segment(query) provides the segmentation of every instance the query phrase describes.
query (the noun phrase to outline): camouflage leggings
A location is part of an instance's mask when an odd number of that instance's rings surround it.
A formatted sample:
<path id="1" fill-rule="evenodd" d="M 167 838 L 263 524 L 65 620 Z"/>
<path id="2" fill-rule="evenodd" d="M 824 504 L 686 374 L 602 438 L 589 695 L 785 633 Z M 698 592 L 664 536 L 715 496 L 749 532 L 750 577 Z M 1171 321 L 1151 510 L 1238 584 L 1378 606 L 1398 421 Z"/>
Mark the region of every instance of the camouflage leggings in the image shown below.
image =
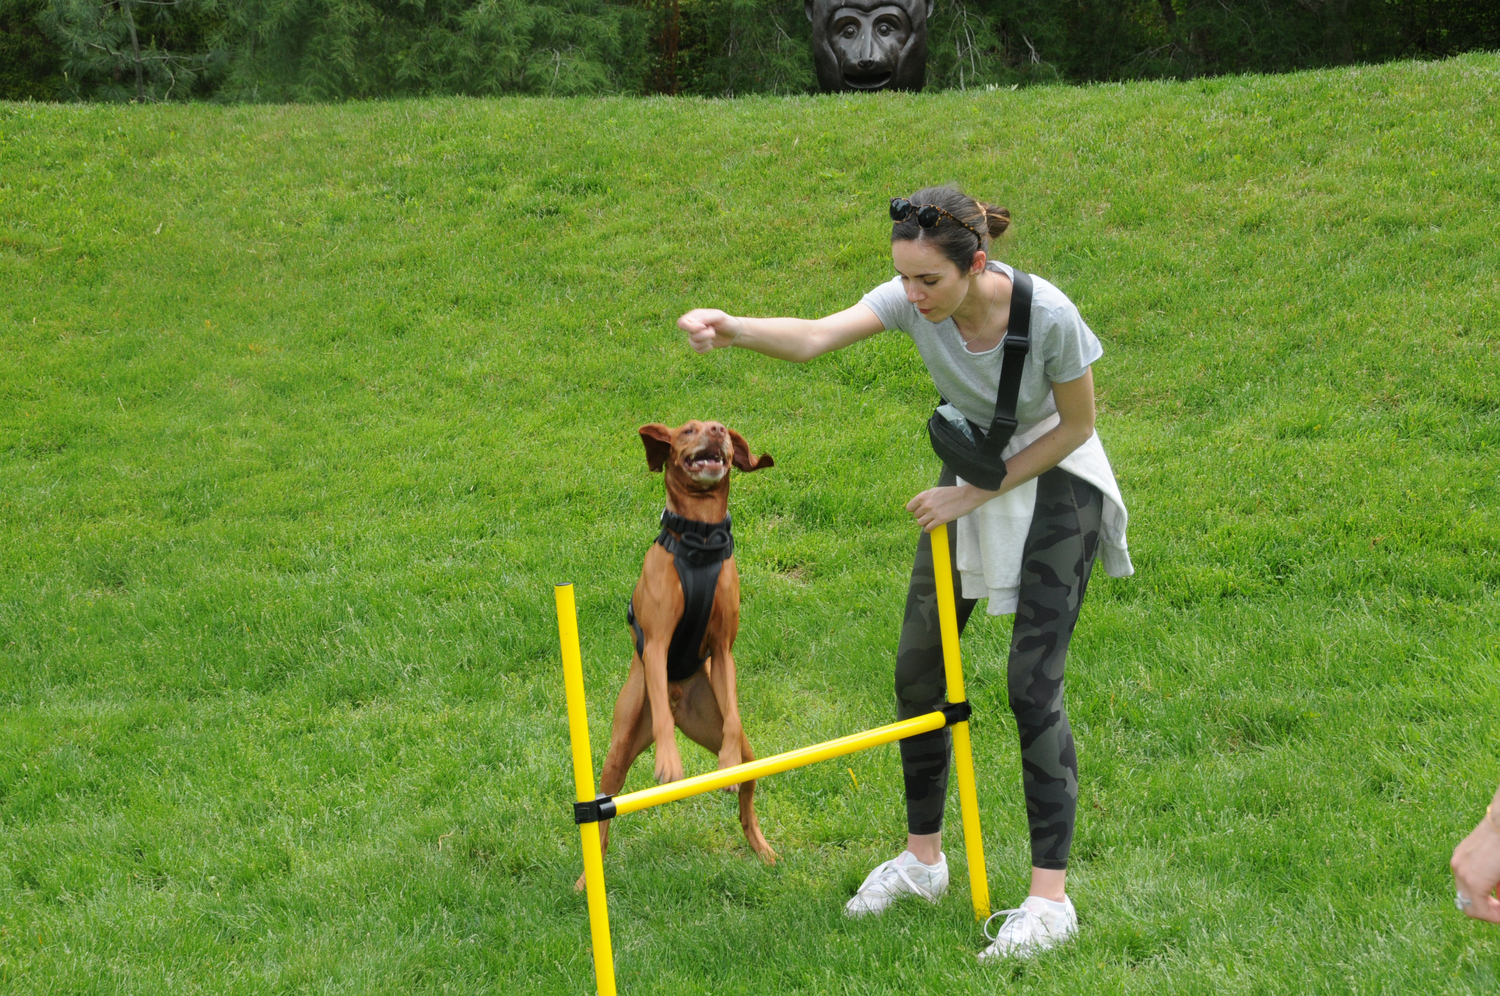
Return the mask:
<path id="1" fill-rule="evenodd" d="M 1033 866 L 1047 869 L 1065 869 L 1075 826 L 1077 794 L 1077 764 L 1074 743 L 1064 706 L 1064 667 L 1069 641 L 1076 622 L 1096 550 L 1103 500 L 1098 489 L 1057 467 L 1039 477 L 1034 515 L 1024 547 L 1023 567 L 1008 664 L 1008 698 L 1018 726 Z M 899 718 L 905 719 L 933 710 L 945 700 L 946 688 L 937 615 L 930 537 L 924 533 L 919 541 L 909 588 L 895 674 Z M 945 729 L 900 741 L 910 833 L 929 834 L 941 830 L 951 746 L 951 734 Z M 961 632 L 976 602 L 957 598 L 958 625 Z M 952 485 L 955 477 L 945 468 L 939 484 Z M 954 569 L 955 593 L 961 583 Z"/>

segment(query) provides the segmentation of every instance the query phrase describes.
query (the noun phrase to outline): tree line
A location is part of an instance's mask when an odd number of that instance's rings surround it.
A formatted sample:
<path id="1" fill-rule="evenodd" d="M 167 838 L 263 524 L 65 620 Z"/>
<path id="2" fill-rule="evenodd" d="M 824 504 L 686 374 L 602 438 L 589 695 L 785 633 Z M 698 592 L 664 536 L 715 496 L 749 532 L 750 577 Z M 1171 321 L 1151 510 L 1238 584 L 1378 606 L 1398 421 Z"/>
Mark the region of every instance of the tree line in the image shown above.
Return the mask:
<path id="1" fill-rule="evenodd" d="M 231 101 L 321 101 L 425 95 L 661 93 L 724 96 L 815 91 L 808 23 L 799 0 L 126 0 L 0 0 L 0 99 L 154 101 L 200 99 Z M 1500 49 L 1500 1 L 1483 0 L 936 0 L 929 28 L 929 87 L 942 88 L 1195 77 L 1446 56 L 1473 49 Z"/>

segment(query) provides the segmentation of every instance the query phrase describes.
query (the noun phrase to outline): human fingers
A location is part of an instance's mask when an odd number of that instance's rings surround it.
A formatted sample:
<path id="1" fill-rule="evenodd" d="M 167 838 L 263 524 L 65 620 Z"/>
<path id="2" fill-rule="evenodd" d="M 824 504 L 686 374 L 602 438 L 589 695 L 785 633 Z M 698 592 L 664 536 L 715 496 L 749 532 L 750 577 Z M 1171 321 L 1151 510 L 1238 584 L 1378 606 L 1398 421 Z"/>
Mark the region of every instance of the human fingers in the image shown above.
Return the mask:
<path id="1" fill-rule="evenodd" d="M 1475 899 L 1464 883 L 1458 883 L 1456 897 L 1456 905 L 1467 917 L 1493 923 L 1500 923 L 1500 901 L 1492 895 L 1482 895 Z"/>
<path id="2" fill-rule="evenodd" d="M 907 503 L 906 508 L 912 515 L 923 531 L 929 533 L 943 521 L 933 501 L 933 493 L 938 489 L 932 489 L 920 494 Z"/>
<path id="3" fill-rule="evenodd" d="M 711 309 L 702 308 L 689 310 L 678 319 L 678 325 L 682 330 L 690 332 L 713 329 L 725 332 L 733 320 L 731 316 L 719 309 Z"/>
<path id="4" fill-rule="evenodd" d="M 726 313 L 717 309 L 695 309 L 682 315 L 678 321 L 679 328 L 688 333 L 690 346 L 700 353 L 706 353 L 717 347 L 730 346 L 736 337 L 733 327 L 735 320 Z"/>
<path id="5" fill-rule="evenodd" d="M 937 489 L 934 488 L 925 490 L 914 497 L 906 503 L 905 507 L 907 511 L 917 514 L 918 510 L 926 507 L 930 502 L 930 498 Z"/>
<path id="6" fill-rule="evenodd" d="M 1454 876 L 1459 906 L 1465 914 L 1473 918 L 1500 923 L 1500 904 L 1494 897 L 1495 888 L 1500 884 L 1500 835 L 1487 815 L 1455 849 L 1449 865 Z"/>
<path id="7" fill-rule="evenodd" d="M 1486 876 L 1480 877 L 1469 873 L 1469 868 L 1455 873 L 1456 905 L 1468 917 L 1500 924 L 1500 902 L 1494 895 L 1496 884 Z"/>
<path id="8" fill-rule="evenodd" d="M 712 349 L 715 336 L 714 330 L 703 321 L 698 311 L 691 311 L 680 317 L 677 323 L 679 328 L 688 334 L 689 344 L 696 352 L 705 353 Z"/>
<path id="9" fill-rule="evenodd" d="M 938 525 L 954 520 L 970 510 L 962 501 L 962 489 L 951 487 L 936 487 L 922 493 L 912 500 L 907 506 L 915 515 L 919 511 L 925 516 L 922 520 L 925 529 L 929 532 Z"/>

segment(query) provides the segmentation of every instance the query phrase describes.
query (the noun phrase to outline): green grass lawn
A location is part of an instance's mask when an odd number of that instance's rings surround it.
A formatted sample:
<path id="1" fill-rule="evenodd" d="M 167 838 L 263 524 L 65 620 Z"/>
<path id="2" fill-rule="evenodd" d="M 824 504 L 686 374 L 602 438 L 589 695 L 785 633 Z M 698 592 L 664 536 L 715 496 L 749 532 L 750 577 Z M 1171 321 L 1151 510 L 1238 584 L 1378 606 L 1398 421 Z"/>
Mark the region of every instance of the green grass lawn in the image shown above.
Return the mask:
<path id="1" fill-rule="evenodd" d="M 890 274 L 886 198 L 949 179 L 1010 206 L 1017 222 L 1000 255 L 1061 285 L 1101 337 L 1100 428 L 1130 505 L 1134 579 L 1095 578 L 1072 649 L 1068 697 L 1081 763 L 1080 823 L 1069 884 L 1083 925 L 1079 941 L 1032 964 L 979 968 L 953 795 L 948 848 L 956 883 L 945 901 L 848 923 L 840 904 L 905 833 L 895 746 L 764 780 L 758 810 L 782 863 L 763 868 L 743 846 L 730 799 L 718 793 L 618 820 L 606 870 L 623 993 L 1492 993 L 1500 983 L 1500 930 L 1458 916 L 1445 863 L 1500 778 L 1500 385 L 1500 55 L 1443 62 L 1204 82 L 897 96 L 734 100 L 435 100 L 323 107 L 0 106 L 0 992 L 11 993 L 592 993 L 551 584 L 577 583 L 596 765 L 630 650 L 622 612 L 663 499 L 634 431 L 644 422 L 719 417 L 777 460 L 732 494 L 746 604 L 738 651 L 744 721 L 759 753 L 786 750 L 892 720 L 892 658 L 915 531 L 901 505 L 937 473 L 922 427 L 936 396 L 908 342 L 894 333 L 801 367 L 735 351 L 693 355 L 671 323 L 688 306 L 811 316 L 845 307 Z M 1015 732 L 1005 700 L 1006 619 L 981 619 L 965 639 L 991 891 L 998 907 L 1020 901 L 1028 864 Z M 714 761 L 688 744 L 690 773 Z"/>

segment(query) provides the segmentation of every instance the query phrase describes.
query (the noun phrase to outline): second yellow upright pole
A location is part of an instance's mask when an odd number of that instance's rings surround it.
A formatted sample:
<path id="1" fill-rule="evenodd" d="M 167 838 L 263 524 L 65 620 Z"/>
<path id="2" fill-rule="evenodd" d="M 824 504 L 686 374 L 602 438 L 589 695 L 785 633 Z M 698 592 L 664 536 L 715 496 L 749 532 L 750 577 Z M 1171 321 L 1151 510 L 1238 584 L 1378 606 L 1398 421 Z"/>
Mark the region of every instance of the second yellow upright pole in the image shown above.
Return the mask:
<path id="1" fill-rule="evenodd" d="M 577 797 L 579 802 L 591 802 L 595 797 L 595 784 L 593 775 L 574 594 L 572 584 L 560 584 L 555 587 L 555 593 Z M 616 990 L 602 860 L 601 840 L 597 821 L 580 824 L 585 881 L 593 947 L 593 958 L 598 996 L 616 996 Z"/>
<path id="2" fill-rule="evenodd" d="M 952 725 L 954 759 L 959 786 L 960 804 L 973 906 L 977 919 L 984 920 L 990 915 L 990 907 L 968 721 Z M 963 680 L 952 573 L 948 525 L 942 524 L 931 532 L 931 541 L 948 698 L 949 702 L 962 702 L 966 697 Z"/>

